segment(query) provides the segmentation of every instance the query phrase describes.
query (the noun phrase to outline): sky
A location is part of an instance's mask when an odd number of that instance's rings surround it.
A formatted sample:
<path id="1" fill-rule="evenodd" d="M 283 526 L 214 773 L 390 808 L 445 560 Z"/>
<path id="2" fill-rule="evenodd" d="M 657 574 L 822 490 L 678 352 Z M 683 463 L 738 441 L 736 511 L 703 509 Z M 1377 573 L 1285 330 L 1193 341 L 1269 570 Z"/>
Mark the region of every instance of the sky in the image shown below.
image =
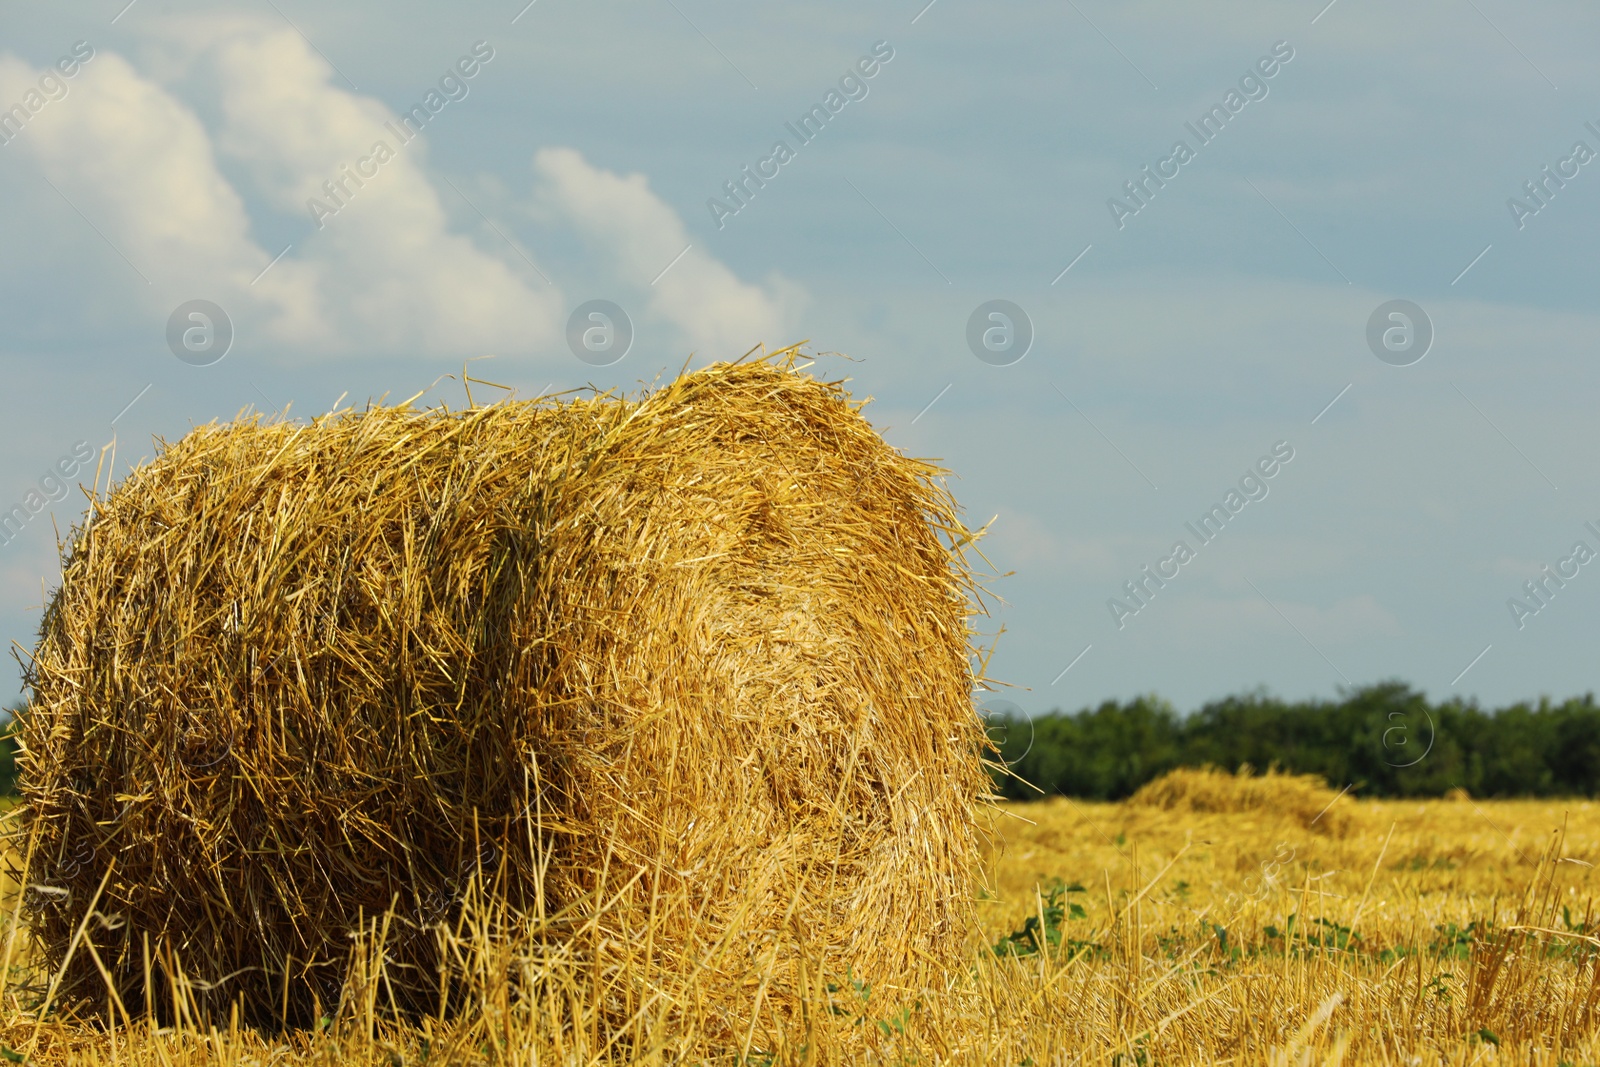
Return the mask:
<path id="1" fill-rule="evenodd" d="M 32 0 L 7 4 L 0 67 L 0 512 L 0 627 L 23 662 L 59 572 L 58 545 L 102 489 L 192 427 L 257 411 L 303 418 L 380 399 L 462 405 L 462 369 L 530 396 L 588 385 L 631 390 L 714 361 L 806 340 L 816 375 L 848 381 L 876 429 L 905 453 L 939 460 L 991 565 L 991 613 L 977 620 L 1002 697 L 1030 715 L 1155 692 L 1183 711 L 1246 689 L 1316 699 L 1387 679 L 1490 706 L 1593 691 L 1600 617 L 1600 491 L 1592 412 L 1600 396 L 1595 250 L 1600 233 L 1600 9 L 1575 2 L 1110 2 L 737 4 L 712 0 L 544 0 L 444 5 Z M 20 690 L 17 661 L 0 688 Z"/>

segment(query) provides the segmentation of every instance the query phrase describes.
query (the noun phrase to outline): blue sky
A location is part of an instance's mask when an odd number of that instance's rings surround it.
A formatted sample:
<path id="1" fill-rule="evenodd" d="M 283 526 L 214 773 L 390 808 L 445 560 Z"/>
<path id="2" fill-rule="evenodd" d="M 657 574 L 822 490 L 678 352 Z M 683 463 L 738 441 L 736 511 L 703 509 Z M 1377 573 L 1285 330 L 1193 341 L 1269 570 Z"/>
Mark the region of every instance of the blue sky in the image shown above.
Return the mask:
<path id="1" fill-rule="evenodd" d="M 346 400 L 428 394 L 458 404 L 462 362 L 526 395 L 587 384 L 628 387 L 749 349 L 809 339 L 826 374 L 848 377 L 888 441 L 914 454 L 941 458 L 974 526 L 997 517 L 983 548 L 998 569 L 992 672 L 1030 713 L 1155 691 L 1183 708 L 1258 685 L 1295 698 L 1393 677 L 1493 704 L 1593 689 L 1600 569 L 1572 556 L 1578 540 L 1600 552 L 1600 478 L 1592 470 L 1600 162 L 1575 160 L 1576 141 L 1600 153 L 1599 11 L 1576 3 L 1270 3 L 760 4 L 546 0 L 459 5 L 100 3 L 10 5 L 0 53 L 0 108 L 23 107 L 0 151 L 0 362 L 7 400 L 0 430 L 0 508 L 45 504 L 0 550 L 0 625 L 25 650 L 57 567 L 54 539 L 83 513 L 81 493 L 48 502 L 39 484 L 78 444 L 115 445 L 115 477 L 190 427 L 253 407 L 310 416 Z M 567 349 L 567 316 L 591 298 L 617 302 L 635 324 L 634 345 L 619 363 L 595 368 Z M 1035 333 L 1025 358 L 1004 367 L 979 360 L 967 344 L 968 317 L 993 298 L 1021 306 Z M 235 332 L 225 359 L 194 367 L 168 350 L 167 319 L 191 299 L 222 306 Z M 1397 367 L 1368 348 L 1368 318 L 1396 298 L 1419 305 L 1435 333 L 1423 359 Z M 1186 530 L 1281 441 L 1294 453 L 1205 545 Z M 720 228 L 707 202 L 783 138 L 795 154 Z M 1120 227 L 1108 202 L 1182 140 L 1195 151 Z M 890 53 L 806 145 L 787 131 L 875 50 Z M 1194 555 L 1132 615 L 1109 603 L 1183 539 Z M 382 141 L 394 152 L 331 216 L 306 205 Z M 454 69 L 421 133 L 403 145 L 388 129 Z M 1536 602 L 1524 590 L 1547 565 L 1571 575 Z M 1187 129 L 1216 105 L 1229 117 L 1208 144 Z M 1255 71 L 1235 112 L 1224 99 Z M 1265 78 L 1259 60 L 1293 53 Z M 455 64 L 489 53 L 467 78 Z"/>

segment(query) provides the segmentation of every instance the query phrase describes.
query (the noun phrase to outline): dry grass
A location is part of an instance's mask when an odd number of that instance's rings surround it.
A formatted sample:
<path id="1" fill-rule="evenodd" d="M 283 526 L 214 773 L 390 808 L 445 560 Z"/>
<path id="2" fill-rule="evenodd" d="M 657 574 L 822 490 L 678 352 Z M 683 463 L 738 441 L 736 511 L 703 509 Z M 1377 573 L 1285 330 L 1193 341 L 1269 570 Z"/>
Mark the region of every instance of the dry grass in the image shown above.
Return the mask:
<path id="1" fill-rule="evenodd" d="M 1086 804 L 1062 798 L 1009 807 L 984 891 L 982 933 L 939 988 L 897 990 L 814 987 L 799 1043 L 758 1027 L 748 1041 L 720 1044 L 693 1030 L 696 1017 L 713 1010 L 687 987 L 672 1019 L 620 974 L 566 967 L 544 947 L 468 924 L 452 934 L 451 946 L 469 965 L 471 997 L 456 1018 L 407 1024 L 388 1019 L 370 971 L 357 966 L 349 994 L 320 1031 L 283 1034 L 134 1023 L 114 1028 L 31 1015 L 49 975 L 21 967 L 7 993 L 1 1040 L 39 1064 L 342 1063 L 838 1063 L 1081 1064 L 1136 1067 L 1164 1064 L 1592 1064 L 1600 1061 L 1594 863 L 1600 856 L 1600 806 L 1590 802 L 1359 802 L 1346 797 L 1351 832 L 1338 838 L 1308 830 L 1289 812 L 1178 813 L 1128 804 Z M 633 1022 L 620 1030 L 606 1021 L 619 1005 L 633 1008 Z M 631 966 L 648 968 L 650 949 L 640 943 Z M 1028 953 L 1030 917 L 1045 951 Z M 353 945 L 354 958 L 371 957 L 368 945 Z M 997 956 L 994 943 L 1022 948 Z"/>

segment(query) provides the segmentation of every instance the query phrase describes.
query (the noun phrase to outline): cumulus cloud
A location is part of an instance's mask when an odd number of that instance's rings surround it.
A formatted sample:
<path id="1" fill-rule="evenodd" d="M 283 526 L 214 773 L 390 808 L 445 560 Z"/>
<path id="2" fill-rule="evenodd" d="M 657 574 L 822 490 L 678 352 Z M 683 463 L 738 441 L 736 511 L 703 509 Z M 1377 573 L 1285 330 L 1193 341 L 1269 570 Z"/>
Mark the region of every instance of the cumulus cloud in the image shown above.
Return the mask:
<path id="1" fill-rule="evenodd" d="M 69 82 L 66 96 L 39 110 L 4 148 L 24 164 L 8 183 L 14 195 L 6 198 L 16 222 L 32 239 L 26 243 L 45 253 L 28 264 L 36 279 L 49 275 L 59 292 L 78 295 L 84 317 L 128 315 L 130 298 L 150 300 L 158 293 L 204 281 L 231 293 L 251 279 L 249 223 L 241 198 L 218 171 L 209 136 L 192 110 L 137 72 L 122 56 L 100 51 Z M 0 99 L 14 99 L 45 74 L 14 58 L 0 56 Z"/>
<path id="2" fill-rule="evenodd" d="M 72 82 L 70 96 L 41 111 L 7 150 L 25 157 L 68 203 L 38 181 L 13 200 L 14 233 L 35 215 L 36 245 L 54 249 L 64 241 L 76 251 L 46 269 L 59 285 L 68 269 L 108 324 L 151 323 L 180 301 L 203 296 L 224 305 L 242 336 L 268 343 L 282 359 L 368 354 L 560 353 L 567 299 L 546 277 L 597 275 L 602 289 L 632 294 L 646 324 L 662 328 L 672 343 L 717 359 L 740 354 L 756 343 L 786 343 L 804 292 L 775 274 L 762 285 L 747 283 L 703 249 L 691 248 L 684 223 L 639 174 L 621 175 L 593 166 L 574 148 L 548 148 L 535 156 L 534 216 L 583 238 L 590 260 L 545 271 L 532 266 L 489 230 L 483 247 L 461 230 L 479 231 L 477 213 L 431 170 L 426 135 L 403 139 L 396 116 L 380 100 L 346 89 L 328 63 L 290 28 L 251 17 L 211 18 L 203 29 L 163 20 L 153 26 L 146 61 L 166 85 L 118 54 L 101 50 Z M 44 72 L 0 56 L 0 99 L 19 98 Z M 258 238 L 253 216 L 273 218 L 290 247 Z M 181 98 L 197 89 L 210 95 L 203 113 Z M 94 264 L 91 279 L 72 261 Z M 337 212 L 313 213 L 313 199 Z"/>
<path id="3" fill-rule="evenodd" d="M 558 292 L 523 266 L 524 278 L 504 260 L 484 252 L 464 235 L 451 232 L 444 200 L 426 171 L 427 145 L 420 136 L 405 144 L 386 124 L 394 117 L 381 103 L 334 86 L 332 69 L 287 27 L 281 31 L 238 34 L 214 53 L 224 123 L 219 139 L 223 152 L 245 164 L 271 206 L 311 221 L 309 200 L 331 201 L 324 183 L 342 178 L 359 159 L 393 155 L 359 185 L 346 179 L 337 215 L 321 218 L 295 260 L 285 262 L 276 283 L 305 294 L 297 316 L 273 324 L 284 340 L 443 352 L 483 350 L 523 352 L 551 346 L 559 335 L 562 302 Z"/>
<path id="4" fill-rule="evenodd" d="M 563 220 L 580 233 L 598 253 L 607 258 L 616 280 L 645 294 L 647 313 L 677 329 L 686 344 L 702 356 L 734 358 L 761 342 L 772 348 L 789 341 L 794 319 L 805 298 L 800 288 L 775 275 L 763 287 L 742 281 L 724 264 L 691 243 L 681 217 L 652 191 L 644 174 L 620 175 L 593 165 L 573 148 L 546 148 L 534 155 L 534 169 L 540 181 L 535 191 L 535 206 L 543 218 Z"/>
<path id="5" fill-rule="evenodd" d="M 192 108 L 119 55 L 101 51 L 73 81 L 69 96 L 41 111 L 12 144 L 89 224 L 80 228 L 59 202 L 47 208 L 55 231 L 79 247 L 78 258 L 107 257 L 90 225 L 133 266 L 119 275 L 96 271 L 98 285 L 133 296 L 148 316 L 194 296 L 217 300 L 248 331 L 286 351 L 314 355 L 374 352 L 434 354 L 549 351 L 559 342 L 562 296 L 520 263 L 527 278 L 450 227 L 446 204 L 425 171 L 426 147 L 420 137 L 404 145 L 383 125 L 392 117 L 383 104 L 332 85 L 332 70 L 291 29 L 268 29 L 247 20 L 234 22 L 198 65 L 208 71 L 223 118 L 215 140 Z M 293 217 L 302 236 L 266 274 L 261 273 L 282 249 L 263 247 L 254 236 L 245 200 L 219 167 L 219 156 L 240 163 L 253 192 L 270 210 Z M 394 155 L 322 228 L 315 227 L 306 202 L 382 139 Z M 42 74 L 9 57 L 0 59 L 0 99 L 18 96 Z M 34 204 L 53 196 L 47 185 L 23 191 Z M 96 300 L 127 322 L 126 302 Z M 169 57 L 162 66 L 171 71 L 181 65 Z"/>
<path id="6" fill-rule="evenodd" d="M 101 219 L 109 237 L 143 270 L 165 274 L 204 276 L 213 272 L 243 273 L 238 251 L 249 247 L 248 220 L 240 198 L 217 169 L 209 138 L 193 112 L 158 86 L 143 78 L 121 55 L 102 52 L 76 78 L 69 97 L 37 117 L 25 130 L 19 146 L 36 160 L 39 169 L 91 218 Z"/>

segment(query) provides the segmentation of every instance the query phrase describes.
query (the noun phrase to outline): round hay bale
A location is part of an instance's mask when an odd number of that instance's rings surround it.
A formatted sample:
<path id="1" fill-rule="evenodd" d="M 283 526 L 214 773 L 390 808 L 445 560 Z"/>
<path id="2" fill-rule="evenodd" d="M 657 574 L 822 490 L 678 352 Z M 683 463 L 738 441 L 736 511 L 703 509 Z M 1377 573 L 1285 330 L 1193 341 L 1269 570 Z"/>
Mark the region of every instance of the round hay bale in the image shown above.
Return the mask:
<path id="1" fill-rule="evenodd" d="M 403 1011 L 431 1011 L 440 1003 L 440 926 L 459 922 L 470 882 L 484 887 L 544 938 L 634 963 L 641 983 L 690 972 L 728 1020 L 796 996 L 821 974 L 904 986 L 966 952 L 986 739 L 972 704 L 971 615 L 982 606 L 962 552 L 971 539 L 934 467 L 888 447 L 841 388 L 798 371 L 788 363 L 714 364 L 631 401 L 605 396 L 499 404 L 456 412 L 380 406 L 298 425 L 249 419 L 194 429 L 99 500 L 70 542 L 27 674 L 33 693 L 19 763 L 24 808 L 12 841 L 28 859 L 26 910 L 51 973 L 67 964 L 56 996 L 107 1009 L 107 980 L 130 1011 L 167 1011 L 176 975 L 201 1014 L 232 1008 L 257 1024 L 309 1024 L 339 1000 L 353 932 L 388 912 L 385 995 Z"/>
<path id="2" fill-rule="evenodd" d="M 1345 806 L 1334 807 L 1343 794 L 1330 789 L 1322 776 L 1315 774 L 1294 775 L 1271 767 L 1264 775 L 1255 776 L 1249 764 L 1242 764 L 1234 775 L 1211 765 L 1176 768 L 1140 787 L 1126 802 L 1131 806 L 1192 813 L 1256 813 L 1287 818 L 1312 831 L 1342 838 L 1353 826 L 1352 816 Z"/>

